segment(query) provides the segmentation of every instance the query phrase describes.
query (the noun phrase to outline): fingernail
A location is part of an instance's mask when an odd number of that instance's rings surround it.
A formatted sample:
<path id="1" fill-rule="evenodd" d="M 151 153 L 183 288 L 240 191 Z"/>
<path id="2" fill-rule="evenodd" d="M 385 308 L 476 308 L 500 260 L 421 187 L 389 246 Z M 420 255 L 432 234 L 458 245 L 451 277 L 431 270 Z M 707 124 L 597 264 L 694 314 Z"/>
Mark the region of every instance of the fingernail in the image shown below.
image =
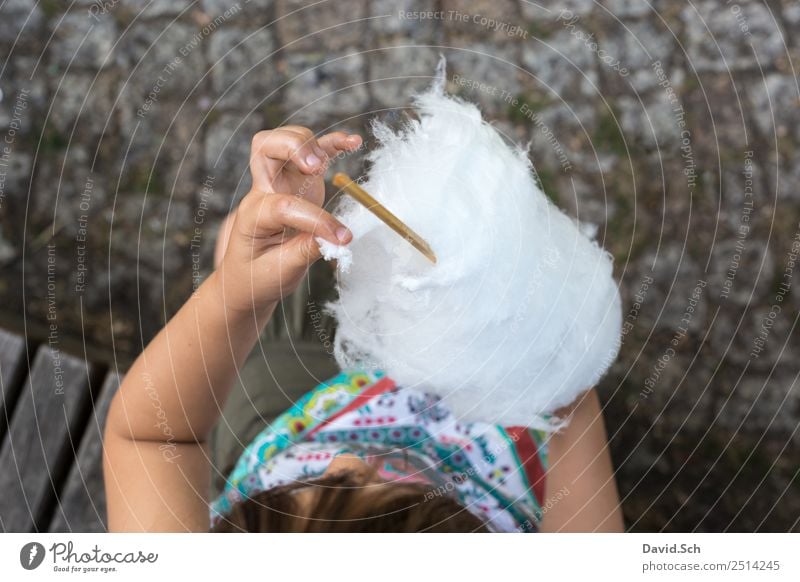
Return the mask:
<path id="1" fill-rule="evenodd" d="M 344 242 L 347 238 L 349 233 L 348 229 L 345 227 L 338 227 L 335 232 L 337 238 L 340 242 Z"/>
<path id="2" fill-rule="evenodd" d="M 317 166 L 321 163 L 321 159 L 316 155 L 313 153 L 311 153 L 306 156 L 305 160 L 308 165 L 312 167 L 316 167 Z"/>

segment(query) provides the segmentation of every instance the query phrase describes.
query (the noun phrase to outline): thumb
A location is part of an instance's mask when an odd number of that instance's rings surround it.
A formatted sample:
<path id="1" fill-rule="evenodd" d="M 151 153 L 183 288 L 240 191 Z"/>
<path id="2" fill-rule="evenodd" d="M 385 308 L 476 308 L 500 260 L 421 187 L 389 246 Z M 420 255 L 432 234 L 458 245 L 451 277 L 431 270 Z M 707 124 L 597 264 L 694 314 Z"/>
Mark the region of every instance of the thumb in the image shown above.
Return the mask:
<path id="1" fill-rule="evenodd" d="M 313 234 L 307 233 L 298 233 L 288 241 L 280 246 L 280 255 L 279 260 L 281 265 L 281 269 L 285 271 L 303 271 L 322 256 L 319 246 Z"/>

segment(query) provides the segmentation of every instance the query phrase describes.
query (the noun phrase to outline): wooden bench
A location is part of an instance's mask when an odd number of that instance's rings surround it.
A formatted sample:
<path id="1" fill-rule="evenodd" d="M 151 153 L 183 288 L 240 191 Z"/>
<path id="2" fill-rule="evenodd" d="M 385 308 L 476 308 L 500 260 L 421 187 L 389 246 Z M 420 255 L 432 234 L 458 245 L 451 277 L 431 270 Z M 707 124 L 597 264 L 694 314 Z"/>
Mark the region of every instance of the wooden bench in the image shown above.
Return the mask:
<path id="1" fill-rule="evenodd" d="M 0 329 L 0 472 L 0 532 L 91 532 L 106 531 L 105 504 L 102 476 L 102 432 L 110 401 L 119 385 L 119 375 L 45 345 L 30 345 L 22 338 Z"/>
<path id="2" fill-rule="evenodd" d="M 102 476 L 102 433 L 109 404 L 120 383 L 120 377 L 104 365 L 91 364 L 45 345 L 39 345 L 0 329 L 0 470 L 0 532 L 91 532 L 106 531 L 105 499 Z M 332 336 L 335 322 L 329 314 L 313 317 L 309 305 L 319 307 L 332 297 L 333 281 L 329 268 L 318 261 L 310 270 L 310 285 L 303 285 L 283 302 L 263 334 L 264 341 L 318 341 L 321 334 Z"/>

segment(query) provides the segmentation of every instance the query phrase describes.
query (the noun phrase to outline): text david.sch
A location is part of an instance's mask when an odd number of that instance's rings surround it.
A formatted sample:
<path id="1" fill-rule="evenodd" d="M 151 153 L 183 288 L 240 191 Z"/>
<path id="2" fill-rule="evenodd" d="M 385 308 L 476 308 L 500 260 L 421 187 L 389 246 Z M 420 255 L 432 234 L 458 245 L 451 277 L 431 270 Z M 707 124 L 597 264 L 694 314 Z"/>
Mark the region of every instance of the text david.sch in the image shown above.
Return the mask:
<path id="1" fill-rule="evenodd" d="M 675 543 L 662 545 L 653 545 L 645 543 L 642 546 L 642 553 L 680 554 L 691 553 L 700 553 L 701 549 L 699 545 L 695 544 L 687 544 L 683 543 L 679 544 Z"/>

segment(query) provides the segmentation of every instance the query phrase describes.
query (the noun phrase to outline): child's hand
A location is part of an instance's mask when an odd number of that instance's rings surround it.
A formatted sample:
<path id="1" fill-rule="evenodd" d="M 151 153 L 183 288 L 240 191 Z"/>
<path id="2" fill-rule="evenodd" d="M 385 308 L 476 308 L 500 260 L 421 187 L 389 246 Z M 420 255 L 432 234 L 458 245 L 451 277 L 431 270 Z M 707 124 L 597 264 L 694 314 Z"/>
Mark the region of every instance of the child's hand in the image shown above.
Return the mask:
<path id="1" fill-rule="evenodd" d="M 297 126 L 289 126 L 258 133 L 253 137 L 250 160 L 253 188 L 240 203 L 224 256 L 217 272 L 226 307 L 237 310 L 260 310 L 276 302 L 293 291 L 302 279 L 309 265 L 321 256 L 315 237 L 321 237 L 335 244 L 346 244 L 353 238 L 348 229 L 320 206 L 324 200 L 323 175 L 329 159 L 341 152 L 357 149 L 361 143 L 361 137 L 338 132 L 328 134 L 316 140 L 309 129 Z"/>
<path id="2" fill-rule="evenodd" d="M 317 141 L 310 129 L 300 126 L 284 126 L 274 130 L 262 131 L 256 134 L 251 142 L 250 167 L 253 183 L 253 190 L 264 192 L 290 193 L 304 198 L 319 206 L 323 203 L 325 194 L 323 176 L 329 159 L 340 153 L 357 149 L 362 143 L 361 136 L 339 132 L 333 132 L 320 137 Z"/>

